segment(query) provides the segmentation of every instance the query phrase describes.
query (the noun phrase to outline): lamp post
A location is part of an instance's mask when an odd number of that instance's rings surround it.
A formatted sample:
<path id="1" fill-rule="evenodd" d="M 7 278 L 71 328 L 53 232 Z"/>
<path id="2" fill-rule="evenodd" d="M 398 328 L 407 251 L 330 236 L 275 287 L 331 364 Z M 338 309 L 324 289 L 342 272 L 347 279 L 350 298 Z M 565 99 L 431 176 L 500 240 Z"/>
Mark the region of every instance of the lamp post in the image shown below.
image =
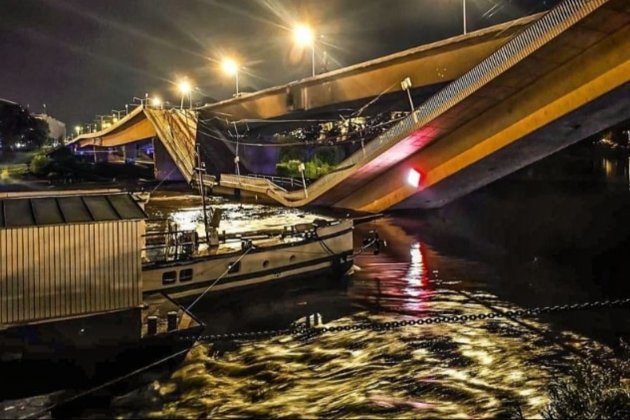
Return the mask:
<path id="1" fill-rule="evenodd" d="M 462 0 L 463 10 L 463 33 L 464 35 L 467 34 L 467 27 L 466 8 L 466 0 Z"/>
<path id="2" fill-rule="evenodd" d="M 181 102 L 180 109 L 183 109 L 184 103 L 184 99 L 186 95 L 189 95 L 190 107 L 192 110 L 192 99 L 191 95 L 192 87 L 189 81 L 185 79 L 181 80 L 178 84 L 178 90 L 180 91 L 181 95 Z"/>
<path id="3" fill-rule="evenodd" d="M 313 30 L 309 25 L 301 24 L 294 27 L 293 34 L 295 43 L 299 46 L 302 47 L 310 46 L 312 55 L 312 76 L 315 77 L 315 35 Z"/>
<path id="4" fill-rule="evenodd" d="M 97 115 L 96 117 L 100 119 L 100 130 L 103 130 L 104 128 L 108 128 L 106 126 L 106 124 L 109 124 L 104 121 L 105 118 L 109 118 L 111 116 L 107 115 Z"/>
<path id="5" fill-rule="evenodd" d="M 127 115 L 127 114 L 126 110 L 112 110 L 112 113 L 115 113 L 118 119 L 119 119 L 120 121 L 121 117 L 122 112 L 126 112 L 125 115 Z"/>
<path id="6" fill-rule="evenodd" d="M 225 58 L 222 63 L 222 68 L 225 74 L 229 76 L 235 76 L 235 96 L 239 95 L 239 70 L 237 62 L 234 60 L 229 58 Z"/>

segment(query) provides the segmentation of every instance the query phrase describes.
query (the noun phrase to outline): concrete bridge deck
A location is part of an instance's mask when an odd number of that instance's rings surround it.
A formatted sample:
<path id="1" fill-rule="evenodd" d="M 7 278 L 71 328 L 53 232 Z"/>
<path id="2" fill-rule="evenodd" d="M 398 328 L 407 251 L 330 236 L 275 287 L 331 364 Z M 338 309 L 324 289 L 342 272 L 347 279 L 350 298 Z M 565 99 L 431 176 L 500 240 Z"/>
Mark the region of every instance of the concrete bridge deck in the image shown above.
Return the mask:
<path id="1" fill-rule="evenodd" d="M 246 178 L 221 175 L 221 186 L 263 194 L 285 206 L 301 206 L 312 204 L 376 212 L 391 208 L 412 208 L 437 207 L 626 118 L 630 109 L 630 97 L 627 84 L 630 80 L 630 4 L 625 0 L 564 0 L 480 63 L 423 103 L 414 114 L 367 145 L 364 153 L 359 152 L 342 162 L 334 173 L 325 176 L 308 187 L 306 193 L 298 191 L 286 193 L 274 188 L 262 192 L 258 184 L 254 189 Z M 410 186 L 406 179 L 411 168 L 422 174 L 420 186 Z"/>

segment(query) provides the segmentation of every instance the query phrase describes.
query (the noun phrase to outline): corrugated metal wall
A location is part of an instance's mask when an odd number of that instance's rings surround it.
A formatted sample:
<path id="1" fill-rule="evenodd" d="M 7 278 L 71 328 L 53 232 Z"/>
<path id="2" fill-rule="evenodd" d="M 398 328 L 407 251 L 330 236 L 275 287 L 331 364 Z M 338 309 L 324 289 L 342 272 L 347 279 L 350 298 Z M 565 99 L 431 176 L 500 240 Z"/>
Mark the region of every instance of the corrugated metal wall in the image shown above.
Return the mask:
<path id="1" fill-rule="evenodd" d="M 57 317 L 62 317 L 94 312 L 120 309 L 139 305 L 141 301 L 141 262 L 140 257 L 142 226 L 143 221 L 133 220 L 0 229 L 0 324 L 12 324 Z"/>

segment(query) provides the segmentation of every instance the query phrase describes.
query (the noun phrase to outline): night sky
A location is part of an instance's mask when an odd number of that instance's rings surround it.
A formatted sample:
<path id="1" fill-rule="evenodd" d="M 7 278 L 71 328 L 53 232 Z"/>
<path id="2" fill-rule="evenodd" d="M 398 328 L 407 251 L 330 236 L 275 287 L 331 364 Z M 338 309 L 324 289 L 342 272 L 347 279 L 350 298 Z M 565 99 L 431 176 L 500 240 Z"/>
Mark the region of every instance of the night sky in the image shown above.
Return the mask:
<path id="1" fill-rule="evenodd" d="M 91 122 L 96 114 L 110 114 L 112 109 L 122 109 L 134 96 L 155 95 L 178 102 L 173 82 L 185 75 L 198 87 L 193 100 L 200 102 L 227 98 L 233 93 L 234 81 L 220 72 L 217 62 L 226 54 L 236 58 L 245 67 L 241 70 L 240 85 L 242 91 L 252 91 L 302 78 L 310 74 L 310 49 L 306 54 L 292 45 L 291 28 L 298 21 L 310 22 L 321 36 L 316 49 L 320 60 L 324 49 L 329 57 L 327 69 L 331 70 L 458 34 L 462 32 L 462 0 L 102 0 L 0 0 L 0 97 L 28 105 L 33 112 L 41 112 L 44 102 L 50 114 L 70 124 Z M 557 1 L 513 0 L 467 0 L 469 31 L 546 9 Z"/>

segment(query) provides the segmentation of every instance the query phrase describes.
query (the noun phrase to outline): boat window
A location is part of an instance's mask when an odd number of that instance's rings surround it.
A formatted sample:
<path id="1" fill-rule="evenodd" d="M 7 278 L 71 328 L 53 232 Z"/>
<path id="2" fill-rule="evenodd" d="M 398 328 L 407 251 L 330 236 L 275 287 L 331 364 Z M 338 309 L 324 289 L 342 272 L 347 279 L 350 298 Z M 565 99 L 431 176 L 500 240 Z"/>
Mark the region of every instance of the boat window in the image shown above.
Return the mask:
<path id="1" fill-rule="evenodd" d="M 179 276 L 179 280 L 182 282 L 189 281 L 193 279 L 193 269 L 191 268 L 192 269 L 187 269 L 181 270 Z"/>
<path id="2" fill-rule="evenodd" d="M 236 273 L 240 271 L 240 267 L 241 267 L 240 261 L 237 262 L 228 264 L 230 265 L 229 266 L 228 273 Z"/>
<path id="3" fill-rule="evenodd" d="M 164 272 L 162 275 L 162 281 L 163 285 L 165 285 L 174 284 L 176 281 L 177 275 L 176 271 L 167 271 L 169 272 Z"/>
<path id="4" fill-rule="evenodd" d="M 263 268 L 264 268 L 268 267 L 269 263 L 269 262 L 270 261 L 267 260 L 263 261 Z"/>

